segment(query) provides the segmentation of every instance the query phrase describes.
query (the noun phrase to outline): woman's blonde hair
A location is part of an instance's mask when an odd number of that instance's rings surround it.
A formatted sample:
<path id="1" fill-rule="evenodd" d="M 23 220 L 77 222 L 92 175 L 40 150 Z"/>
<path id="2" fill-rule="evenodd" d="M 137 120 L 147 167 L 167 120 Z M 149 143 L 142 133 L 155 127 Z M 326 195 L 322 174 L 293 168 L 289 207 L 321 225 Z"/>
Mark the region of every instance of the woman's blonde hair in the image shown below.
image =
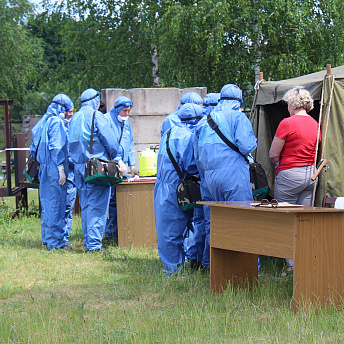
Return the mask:
<path id="1" fill-rule="evenodd" d="M 283 100 L 287 102 L 287 104 L 293 106 L 295 109 L 300 108 L 304 108 L 308 112 L 313 109 L 314 105 L 313 107 L 314 102 L 308 90 L 307 90 L 302 86 L 295 86 L 295 87 L 291 89 L 284 95 Z"/>

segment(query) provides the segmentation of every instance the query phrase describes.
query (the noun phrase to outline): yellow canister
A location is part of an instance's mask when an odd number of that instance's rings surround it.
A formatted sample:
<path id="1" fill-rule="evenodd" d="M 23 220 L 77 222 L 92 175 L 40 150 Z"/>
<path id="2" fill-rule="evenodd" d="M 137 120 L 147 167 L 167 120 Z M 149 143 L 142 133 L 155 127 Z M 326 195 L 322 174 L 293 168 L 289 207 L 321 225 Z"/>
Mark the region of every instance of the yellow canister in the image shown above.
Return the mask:
<path id="1" fill-rule="evenodd" d="M 140 177 L 145 176 L 155 176 L 157 172 L 157 155 L 154 151 L 149 148 L 147 148 L 142 152 L 140 153 L 139 158 L 139 171 Z"/>

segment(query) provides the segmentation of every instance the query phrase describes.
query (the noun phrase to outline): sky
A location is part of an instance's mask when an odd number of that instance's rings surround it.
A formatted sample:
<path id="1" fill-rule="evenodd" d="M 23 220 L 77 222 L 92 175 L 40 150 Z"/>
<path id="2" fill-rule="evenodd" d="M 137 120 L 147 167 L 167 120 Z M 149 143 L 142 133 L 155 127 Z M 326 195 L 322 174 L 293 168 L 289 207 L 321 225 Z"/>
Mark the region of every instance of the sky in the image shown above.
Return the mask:
<path id="1" fill-rule="evenodd" d="M 36 5 L 36 9 L 39 13 L 40 12 L 42 11 L 42 7 L 40 6 L 41 0 L 29 0 L 30 2 Z"/>
<path id="2" fill-rule="evenodd" d="M 36 11 L 39 12 L 37 13 L 42 12 L 43 9 L 42 6 L 39 5 L 41 4 L 42 0 L 28 0 L 32 3 L 36 5 Z M 59 1 L 60 0 L 50 0 L 50 3 L 55 3 Z"/>

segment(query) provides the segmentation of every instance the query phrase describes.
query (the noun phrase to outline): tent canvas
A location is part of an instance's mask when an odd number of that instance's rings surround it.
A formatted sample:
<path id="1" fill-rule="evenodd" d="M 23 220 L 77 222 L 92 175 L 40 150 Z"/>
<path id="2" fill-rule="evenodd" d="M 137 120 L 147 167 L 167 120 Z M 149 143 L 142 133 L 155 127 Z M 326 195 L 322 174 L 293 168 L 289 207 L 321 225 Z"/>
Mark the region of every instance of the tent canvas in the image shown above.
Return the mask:
<path id="1" fill-rule="evenodd" d="M 323 151 L 323 157 L 328 160 L 328 169 L 321 172 L 319 176 L 317 191 L 315 201 L 315 206 L 321 206 L 322 197 L 326 195 L 333 197 L 344 196 L 344 182 L 343 184 L 344 165 L 344 66 L 332 68 L 331 75 L 327 75 L 326 70 L 290 79 L 278 81 L 264 81 L 260 84 L 257 92 L 255 105 L 253 115 L 253 125 L 255 134 L 257 138 L 257 149 L 255 153 L 256 160 L 261 163 L 266 172 L 273 193 L 273 188 L 275 173 L 275 167 L 269 158 L 269 151 L 275 132 L 280 121 L 284 118 L 289 116 L 286 103 L 282 101 L 284 95 L 287 91 L 295 86 L 304 86 L 311 94 L 315 101 L 314 108 L 310 113 L 317 121 L 319 118 L 321 97 L 323 92 L 323 105 L 321 125 L 322 137 L 323 137 L 318 155 L 322 156 L 321 152 Z M 330 94 L 333 86 L 333 94 Z M 330 104 L 330 112 L 327 111 Z"/>

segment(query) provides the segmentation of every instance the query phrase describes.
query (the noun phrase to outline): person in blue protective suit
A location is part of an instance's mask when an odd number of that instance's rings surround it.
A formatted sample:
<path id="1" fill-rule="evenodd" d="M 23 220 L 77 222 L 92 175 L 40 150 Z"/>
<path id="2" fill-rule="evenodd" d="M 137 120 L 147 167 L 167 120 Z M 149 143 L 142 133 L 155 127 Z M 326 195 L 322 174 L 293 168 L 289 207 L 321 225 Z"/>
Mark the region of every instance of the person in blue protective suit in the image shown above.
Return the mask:
<path id="1" fill-rule="evenodd" d="M 105 115 L 97 110 L 100 103 L 100 93 L 91 88 L 84 91 L 81 95 L 81 101 L 82 105 L 79 111 L 74 114 L 69 125 L 69 156 L 71 161 L 74 165 L 74 177 L 80 200 L 82 229 L 86 251 L 94 251 L 102 249 L 102 242 L 107 218 L 110 195 L 110 186 L 106 186 L 89 183 L 85 183 L 84 179 L 86 163 L 91 157 L 107 160 L 115 159 L 118 155 L 122 154 L 122 149 L 118 143 L 118 138 L 114 137 L 112 124 Z M 90 147 L 91 131 L 93 130 L 93 151 L 92 156 L 89 152 Z M 119 160 L 122 172 L 126 173 L 126 169 L 124 163 Z M 92 130 L 92 123 L 93 114 L 95 115 L 94 126 Z"/>
<path id="2" fill-rule="evenodd" d="M 71 161 L 69 161 L 69 168 L 66 182 L 67 188 L 66 206 L 65 219 L 65 223 L 64 227 L 65 237 L 68 240 L 70 236 L 72 223 L 73 219 L 73 210 L 75 202 L 77 190 L 74 181 L 74 167 Z M 69 124 L 74 112 L 74 105 L 71 100 L 70 103 L 66 104 L 66 111 L 60 114 L 61 119 L 63 120 L 66 128 L 67 134 L 69 129 Z"/>
<path id="3" fill-rule="evenodd" d="M 124 96 L 120 96 L 115 100 L 114 107 L 106 115 L 112 123 L 114 131 L 112 136 L 116 138 L 123 149 L 123 154 L 118 156 L 116 160 L 122 160 L 127 167 L 131 167 L 131 174 L 134 178 L 138 177 L 136 167 L 136 162 L 133 149 L 134 143 L 132 131 L 129 119 L 129 114 L 133 104 L 131 100 Z M 117 217 L 116 194 L 116 186 L 111 186 L 111 194 L 109 206 L 109 212 L 108 219 L 106 224 L 105 237 L 112 241 L 116 241 L 118 237 Z"/>
<path id="4" fill-rule="evenodd" d="M 249 165 L 241 154 L 235 151 L 229 147 L 209 125 L 206 116 L 197 124 L 195 132 L 194 141 L 195 156 L 198 162 L 199 171 L 201 176 L 201 190 L 202 200 L 207 201 L 246 201 L 253 200 L 252 189 L 250 182 Z M 250 122 L 244 113 L 238 110 L 243 102 L 242 96 L 242 92 L 239 87 L 233 84 L 226 84 L 221 90 L 219 103 L 210 114 L 222 133 L 234 144 L 239 148 L 240 152 L 246 156 L 256 149 L 256 139 Z M 206 246 L 205 250 L 209 250 L 210 244 L 210 206 L 204 206 L 206 238 Z"/>
<path id="5" fill-rule="evenodd" d="M 210 248 L 207 244 L 205 226 L 204 211 L 203 207 L 194 209 L 194 216 L 191 223 L 188 222 L 187 235 L 184 241 L 187 262 L 190 267 L 197 270 L 198 269 L 207 270 L 210 265 Z M 218 103 L 220 97 L 220 93 L 208 93 L 203 99 L 203 116 L 205 116 L 212 111 Z M 204 179 L 200 172 L 201 182 L 204 198 L 206 198 L 206 190 Z M 201 171 L 200 167 L 199 171 Z"/>
<path id="6" fill-rule="evenodd" d="M 212 112 L 217 105 L 220 98 L 220 93 L 209 93 L 204 97 L 203 101 L 204 115 L 208 115 L 207 114 Z"/>
<path id="7" fill-rule="evenodd" d="M 168 134 L 170 134 L 169 141 L 170 150 L 182 172 L 184 176 L 197 173 L 197 169 L 193 151 L 192 127 L 198 122 L 202 115 L 203 108 L 199 105 L 187 103 L 183 105 L 179 111 L 179 116 L 183 123 L 175 125 L 164 134 L 160 141 L 157 168 L 157 177 L 154 192 L 154 204 L 155 220 L 157 235 L 158 251 L 163 264 L 163 271 L 165 275 L 173 274 L 183 267 L 185 256 L 183 241 L 186 227 L 189 220 L 193 213 L 191 209 L 185 212 L 180 210 L 177 200 L 176 188 L 181 181 L 170 159 L 166 147 L 166 141 Z"/>
<path id="8" fill-rule="evenodd" d="M 198 93 L 194 92 L 188 92 L 182 96 L 180 100 L 180 104 L 177 109 L 167 116 L 163 122 L 161 129 L 161 138 L 165 132 L 175 125 L 179 123 L 180 123 L 180 119 L 178 116 L 178 112 L 182 105 L 187 103 L 191 103 L 201 105 L 203 101 L 201 97 Z"/>
<path id="9" fill-rule="evenodd" d="M 40 165 L 39 170 L 39 195 L 42 209 L 41 216 L 41 229 L 42 241 L 46 246 L 48 250 L 54 249 L 64 249 L 66 250 L 71 248 L 67 239 L 64 234 L 64 220 L 66 205 L 66 194 L 67 190 L 66 181 L 66 175 L 68 171 L 67 135 L 64 124 L 59 115 L 62 112 L 67 111 L 68 107 L 71 102 L 70 98 L 64 94 L 59 94 L 54 97 L 45 114 L 35 126 L 32 130 L 33 141 L 30 147 L 30 154 L 36 158 Z"/>

